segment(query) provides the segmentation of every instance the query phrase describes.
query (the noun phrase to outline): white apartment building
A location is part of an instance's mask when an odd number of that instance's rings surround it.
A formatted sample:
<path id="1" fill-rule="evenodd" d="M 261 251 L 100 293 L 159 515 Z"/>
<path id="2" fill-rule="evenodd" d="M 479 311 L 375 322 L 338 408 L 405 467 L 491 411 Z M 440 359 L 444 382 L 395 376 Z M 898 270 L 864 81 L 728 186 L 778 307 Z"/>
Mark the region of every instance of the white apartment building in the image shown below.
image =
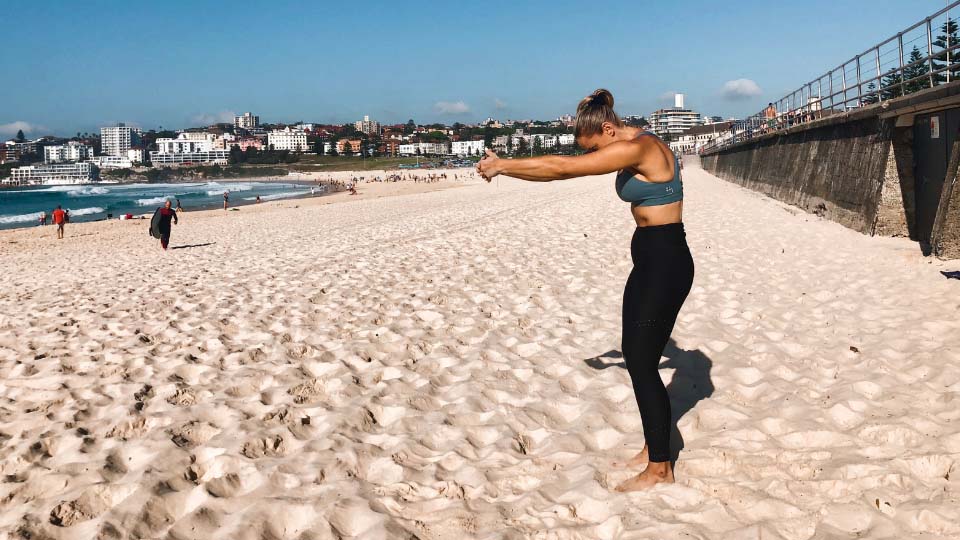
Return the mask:
<path id="1" fill-rule="evenodd" d="M 399 155 L 442 155 L 447 154 L 447 145 L 444 143 L 433 143 L 422 142 L 418 143 L 400 144 L 398 150 Z"/>
<path id="2" fill-rule="evenodd" d="M 669 135 L 679 135 L 692 127 L 702 125 L 703 123 L 700 113 L 684 108 L 684 94 L 675 94 L 675 106 L 672 108 L 658 110 L 651 114 L 648 120 L 650 124 L 650 130 L 660 136 Z"/>
<path id="3" fill-rule="evenodd" d="M 292 130 L 288 127 L 283 130 L 276 130 L 268 133 L 268 148 L 275 150 L 286 150 L 294 152 L 303 152 L 308 150 L 307 135 L 301 131 Z"/>
<path id="4" fill-rule="evenodd" d="M 379 122 L 370 120 L 369 116 L 364 115 L 363 120 L 354 122 L 355 130 L 370 135 L 380 135 L 380 126 Z"/>
<path id="5" fill-rule="evenodd" d="M 212 150 L 208 151 L 167 153 L 159 152 L 150 152 L 150 160 L 154 167 L 172 167 L 215 164 L 218 165 L 228 165 L 230 152 L 226 150 Z"/>
<path id="6" fill-rule="evenodd" d="M 171 166 L 175 167 L 180 166 L 216 164 L 225 165 L 229 164 L 229 151 L 222 148 L 217 148 L 218 137 L 212 134 L 201 132 L 186 132 L 179 134 L 177 138 L 161 138 L 156 141 L 159 151 L 153 151 L 149 153 L 151 161 L 154 167 Z"/>
<path id="7" fill-rule="evenodd" d="M 128 156 L 111 156 L 101 155 L 93 158 L 89 161 L 102 169 L 113 169 L 132 168 L 133 163 Z"/>
<path id="8" fill-rule="evenodd" d="M 93 148 L 87 145 L 74 141 L 70 141 L 67 145 L 50 146 L 44 147 L 44 162 L 48 164 L 55 163 L 85 161 L 91 159 L 94 155 Z"/>
<path id="9" fill-rule="evenodd" d="M 97 181 L 99 177 L 99 170 L 89 162 L 76 163 L 50 164 L 19 167 L 11 170 L 11 183 L 22 184 L 64 185 L 89 183 Z"/>
<path id="10" fill-rule="evenodd" d="M 142 148 L 133 148 L 127 151 L 127 157 L 133 164 L 143 163 L 146 161 L 147 155 L 146 151 Z"/>
<path id="11" fill-rule="evenodd" d="M 142 134 L 142 130 L 138 128 L 129 127 L 122 123 L 114 127 L 107 127 L 101 128 L 101 141 L 102 153 L 106 155 L 119 156 L 126 156 L 128 150 L 133 146 L 139 144 Z"/>
<path id="12" fill-rule="evenodd" d="M 180 133 L 177 138 L 161 138 L 157 139 L 158 153 L 170 154 L 177 153 L 185 153 L 208 152 L 214 150 L 214 142 L 215 136 L 207 133 Z"/>
<path id="13" fill-rule="evenodd" d="M 692 127 L 680 135 L 676 140 L 669 143 L 670 149 L 677 153 L 693 153 L 698 151 L 705 146 L 728 135 L 734 121 L 724 121 L 726 122 L 715 123 Z"/>
<path id="14" fill-rule="evenodd" d="M 474 141 L 455 141 L 451 143 L 451 153 L 458 156 L 477 155 L 482 155 L 485 147 L 483 140 L 476 140 Z"/>
<path id="15" fill-rule="evenodd" d="M 249 112 L 245 112 L 243 115 L 235 116 L 234 123 L 235 127 L 245 129 L 253 129 L 259 127 L 259 116 L 253 115 Z"/>
<path id="16" fill-rule="evenodd" d="M 517 134 L 509 137 L 512 148 L 515 152 L 519 148 L 521 140 L 525 144 L 527 151 L 531 151 L 535 140 L 539 141 L 541 148 L 546 149 L 553 148 L 558 145 L 565 146 L 572 145 L 576 142 L 573 134 L 539 134 L 525 135 Z M 499 136 L 494 139 L 493 144 L 494 148 L 501 150 L 505 150 L 509 136 Z"/>

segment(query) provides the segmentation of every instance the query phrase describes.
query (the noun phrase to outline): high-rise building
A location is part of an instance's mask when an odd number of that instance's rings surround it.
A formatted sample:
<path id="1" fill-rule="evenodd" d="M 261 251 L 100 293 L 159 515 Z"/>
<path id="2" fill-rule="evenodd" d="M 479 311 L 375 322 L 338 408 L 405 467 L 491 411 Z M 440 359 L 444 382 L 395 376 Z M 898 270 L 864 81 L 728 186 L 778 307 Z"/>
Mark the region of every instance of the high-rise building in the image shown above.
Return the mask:
<path id="1" fill-rule="evenodd" d="M 91 159 L 94 155 L 93 148 L 87 145 L 75 141 L 71 141 L 64 145 L 50 146 L 44 147 L 44 162 L 48 164 L 52 163 L 73 162 L 85 161 Z"/>
<path id="2" fill-rule="evenodd" d="M 675 94 L 675 103 L 673 108 L 660 109 L 651 114 L 648 119 L 651 131 L 661 136 L 668 135 L 679 135 L 692 127 L 704 124 L 700 114 L 684 107 L 684 94 Z"/>
<path id="3" fill-rule="evenodd" d="M 234 121 L 235 127 L 245 129 L 253 129 L 259 127 L 259 116 L 253 115 L 249 112 L 245 112 L 243 115 L 235 116 Z"/>
<path id="4" fill-rule="evenodd" d="M 370 135 L 379 135 L 380 131 L 380 126 L 379 122 L 370 120 L 369 116 L 364 115 L 363 120 L 354 122 L 355 130 Z"/>
<path id="5" fill-rule="evenodd" d="M 129 127 L 120 122 L 117 126 L 101 128 L 101 143 L 102 153 L 106 155 L 127 157 L 127 152 L 130 148 L 139 144 L 143 131 L 139 128 Z"/>

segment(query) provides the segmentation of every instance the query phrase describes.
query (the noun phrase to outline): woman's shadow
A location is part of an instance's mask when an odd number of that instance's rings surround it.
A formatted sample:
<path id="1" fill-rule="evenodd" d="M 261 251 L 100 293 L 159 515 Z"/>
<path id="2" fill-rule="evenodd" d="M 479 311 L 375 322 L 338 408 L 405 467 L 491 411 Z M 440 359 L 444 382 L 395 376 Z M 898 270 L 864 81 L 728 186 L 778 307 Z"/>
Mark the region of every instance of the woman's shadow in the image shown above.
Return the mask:
<path id="1" fill-rule="evenodd" d="M 671 337 L 662 355 L 667 357 L 666 361 L 659 364 L 659 368 L 670 368 L 675 369 L 672 379 L 666 388 L 670 397 L 671 407 L 671 461 L 676 461 L 677 457 L 685 445 L 676 423 L 701 400 L 713 395 L 714 387 L 710 376 L 712 361 L 699 350 L 688 351 L 677 347 L 675 342 Z M 585 363 L 592 368 L 601 370 L 616 367 L 626 369 L 621 351 L 612 350 L 597 357 L 586 359 Z M 617 362 L 610 362 L 605 359 L 621 359 Z"/>

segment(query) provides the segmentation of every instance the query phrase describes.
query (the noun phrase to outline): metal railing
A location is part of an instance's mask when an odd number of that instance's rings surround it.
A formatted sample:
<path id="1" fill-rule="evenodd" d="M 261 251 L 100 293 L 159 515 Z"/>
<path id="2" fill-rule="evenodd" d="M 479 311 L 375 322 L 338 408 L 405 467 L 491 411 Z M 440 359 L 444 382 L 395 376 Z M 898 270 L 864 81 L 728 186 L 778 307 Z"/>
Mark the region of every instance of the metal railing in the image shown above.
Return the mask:
<path id="1" fill-rule="evenodd" d="M 708 145 L 698 149 L 700 153 L 712 151 L 749 139 L 891 99 L 960 79 L 960 34 L 957 20 L 950 18 L 949 11 L 960 5 L 958 0 L 882 42 L 873 46 L 774 102 L 758 113 L 733 123 L 730 130 Z"/>

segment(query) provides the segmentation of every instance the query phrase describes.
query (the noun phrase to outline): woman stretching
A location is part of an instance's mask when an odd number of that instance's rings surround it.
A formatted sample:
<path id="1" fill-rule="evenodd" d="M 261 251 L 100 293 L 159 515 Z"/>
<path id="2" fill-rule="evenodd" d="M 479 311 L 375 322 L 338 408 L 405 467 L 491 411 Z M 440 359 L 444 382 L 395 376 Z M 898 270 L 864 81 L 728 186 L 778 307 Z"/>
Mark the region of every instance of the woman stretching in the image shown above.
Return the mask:
<path id="1" fill-rule="evenodd" d="M 608 90 L 600 89 L 581 101 L 578 107 L 574 130 L 576 143 L 588 152 L 579 156 L 548 156 L 519 159 L 501 159 L 491 150 L 478 164 L 477 169 L 488 182 L 499 174 L 530 181 L 550 181 L 618 171 L 615 187 L 620 198 L 629 203 L 637 225 L 631 243 L 631 254 L 634 266 L 625 286 L 622 316 L 622 353 L 632 381 L 641 416 L 645 442 L 643 450 L 628 462 L 629 467 L 646 465 L 644 471 L 617 486 L 618 491 L 642 490 L 659 483 L 674 481 L 669 444 L 671 429 L 671 410 L 669 398 L 658 372 L 661 355 L 668 341 L 679 311 L 692 287 L 694 265 L 686 241 L 682 218 L 682 188 L 677 161 L 669 148 L 656 136 L 638 128 L 625 126 L 613 110 L 613 96 Z"/>

